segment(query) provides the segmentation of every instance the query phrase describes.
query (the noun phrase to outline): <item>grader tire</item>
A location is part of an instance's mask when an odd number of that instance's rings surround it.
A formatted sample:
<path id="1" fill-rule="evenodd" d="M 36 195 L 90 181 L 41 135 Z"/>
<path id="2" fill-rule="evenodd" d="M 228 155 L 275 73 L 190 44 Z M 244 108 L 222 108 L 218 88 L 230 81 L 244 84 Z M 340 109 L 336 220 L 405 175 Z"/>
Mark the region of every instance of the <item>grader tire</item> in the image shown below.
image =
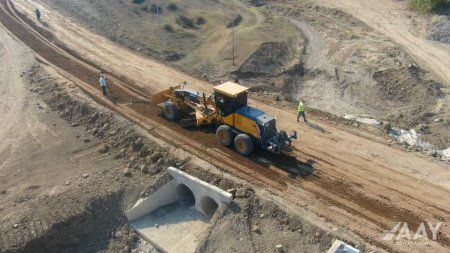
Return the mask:
<path id="1" fill-rule="evenodd" d="M 233 142 L 233 133 L 231 127 L 227 125 L 222 125 L 218 127 L 216 131 L 216 135 L 218 139 L 220 144 L 227 147 L 231 145 Z"/>
<path id="2" fill-rule="evenodd" d="M 249 136 L 246 134 L 240 134 L 238 135 L 237 135 L 234 141 L 234 144 L 236 151 L 240 154 L 244 156 L 246 156 L 252 153 L 254 149 L 254 145 L 253 141 L 250 136 Z"/>
<path id="3" fill-rule="evenodd" d="M 168 102 L 164 103 L 163 111 L 164 115 L 168 120 L 173 121 L 177 119 L 178 115 L 178 109 L 176 105 L 172 102 L 170 101 L 166 101 Z"/>

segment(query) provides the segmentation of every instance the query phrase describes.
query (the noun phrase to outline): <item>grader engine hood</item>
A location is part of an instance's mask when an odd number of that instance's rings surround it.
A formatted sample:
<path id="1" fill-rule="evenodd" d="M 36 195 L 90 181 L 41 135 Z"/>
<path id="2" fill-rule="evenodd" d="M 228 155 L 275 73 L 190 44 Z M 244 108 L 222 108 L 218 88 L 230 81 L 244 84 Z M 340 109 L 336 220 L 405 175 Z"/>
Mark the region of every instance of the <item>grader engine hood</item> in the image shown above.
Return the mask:
<path id="1" fill-rule="evenodd" d="M 257 121 L 261 134 L 262 139 L 265 143 L 265 149 L 273 153 L 278 154 L 283 150 L 291 146 L 292 141 L 297 140 L 297 134 L 295 131 L 289 136 L 284 130 L 278 131 L 276 127 L 276 119 L 266 114 L 262 117 L 259 117 Z"/>

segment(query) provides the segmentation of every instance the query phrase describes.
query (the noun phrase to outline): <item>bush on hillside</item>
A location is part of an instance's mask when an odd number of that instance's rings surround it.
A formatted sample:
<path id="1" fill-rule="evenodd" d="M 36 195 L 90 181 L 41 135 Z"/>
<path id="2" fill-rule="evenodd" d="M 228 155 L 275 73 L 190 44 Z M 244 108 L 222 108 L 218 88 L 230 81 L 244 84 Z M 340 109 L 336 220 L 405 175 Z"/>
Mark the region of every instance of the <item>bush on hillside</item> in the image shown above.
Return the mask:
<path id="1" fill-rule="evenodd" d="M 206 19 L 202 17 L 197 17 L 196 20 L 196 25 L 200 26 L 205 24 L 206 23 Z"/>
<path id="2" fill-rule="evenodd" d="M 141 4 L 146 1 L 144 0 L 133 0 L 131 1 L 135 4 Z"/>
<path id="3" fill-rule="evenodd" d="M 186 29 L 195 29 L 196 27 L 191 19 L 183 15 L 179 15 L 176 19 L 176 23 L 182 27 Z"/>
<path id="4" fill-rule="evenodd" d="M 412 8 L 422 12 L 429 12 L 434 11 L 441 7 L 450 6 L 450 0 L 412 0 L 410 3 Z"/>
<path id="5" fill-rule="evenodd" d="M 242 17 L 239 13 L 233 20 L 228 23 L 226 27 L 229 28 L 235 27 L 239 26 L 239 25 L 241 22 L 243 18 Z"/>
<path id="6" fill-rule="evenodd" d="M 173 27 L 169 24 L 165 24 L 163 27 L 163 29 L 167 32 L 173 32 L 174 31 Z"/>
<path id="7" fill-rule="evenodd" d="M 170 3 L 169 5 L 168 3 L 167 9 L 169 9 L 171 11 L 177 11 L 178 9 L 177 5 L 174 3 Z"/>

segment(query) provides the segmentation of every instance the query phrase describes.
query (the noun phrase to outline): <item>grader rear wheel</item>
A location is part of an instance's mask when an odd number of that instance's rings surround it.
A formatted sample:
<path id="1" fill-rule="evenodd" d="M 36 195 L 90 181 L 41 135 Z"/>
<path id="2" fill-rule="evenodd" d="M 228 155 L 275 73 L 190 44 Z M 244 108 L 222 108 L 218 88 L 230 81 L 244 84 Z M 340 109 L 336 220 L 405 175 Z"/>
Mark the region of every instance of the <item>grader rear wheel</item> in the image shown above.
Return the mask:
<path id="1" fill-rule="evenodd" d="M 238 153 L 244 156 L 246 156 L 252 153 L 254 149 L 254 145 L 253 141 L 250 136 L 249 136 L 246 134 L 240 134 L 235 138 L 234 143 L 235 148 Z"/>

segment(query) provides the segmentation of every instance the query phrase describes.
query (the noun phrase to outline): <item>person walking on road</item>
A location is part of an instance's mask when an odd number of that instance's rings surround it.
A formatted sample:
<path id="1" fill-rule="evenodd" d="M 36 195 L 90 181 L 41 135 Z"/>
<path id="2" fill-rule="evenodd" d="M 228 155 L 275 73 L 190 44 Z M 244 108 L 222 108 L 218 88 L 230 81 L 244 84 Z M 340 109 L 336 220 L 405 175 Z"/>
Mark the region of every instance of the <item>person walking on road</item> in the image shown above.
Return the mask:
<path id="1" fill-rule="evenodd" d="M 99 82 L 102 89 L 103 95 L 106 96 L 107 96 L 106 87 L 106 79 L 105 75 L 101 74 L 100 77 Z"/>
<path id="2" fill-rule="evenodd" d="M 305 110 L 305 106 L 302 100 L 299 97 L 298 111 L 297 122 L 299 122 L 300 115 L 301 116 L 302 116 L 304 120 L 305 123 L 308 122 L 306 118 Z"/>
<path id="3" fill-rule="evenodd" d="M 41 13 L 39 9 L 37 7 L 34 12 L 35 12 L 36 18 L 37 16 L 38 21 L 40 21 L 41 17 Z"/>

